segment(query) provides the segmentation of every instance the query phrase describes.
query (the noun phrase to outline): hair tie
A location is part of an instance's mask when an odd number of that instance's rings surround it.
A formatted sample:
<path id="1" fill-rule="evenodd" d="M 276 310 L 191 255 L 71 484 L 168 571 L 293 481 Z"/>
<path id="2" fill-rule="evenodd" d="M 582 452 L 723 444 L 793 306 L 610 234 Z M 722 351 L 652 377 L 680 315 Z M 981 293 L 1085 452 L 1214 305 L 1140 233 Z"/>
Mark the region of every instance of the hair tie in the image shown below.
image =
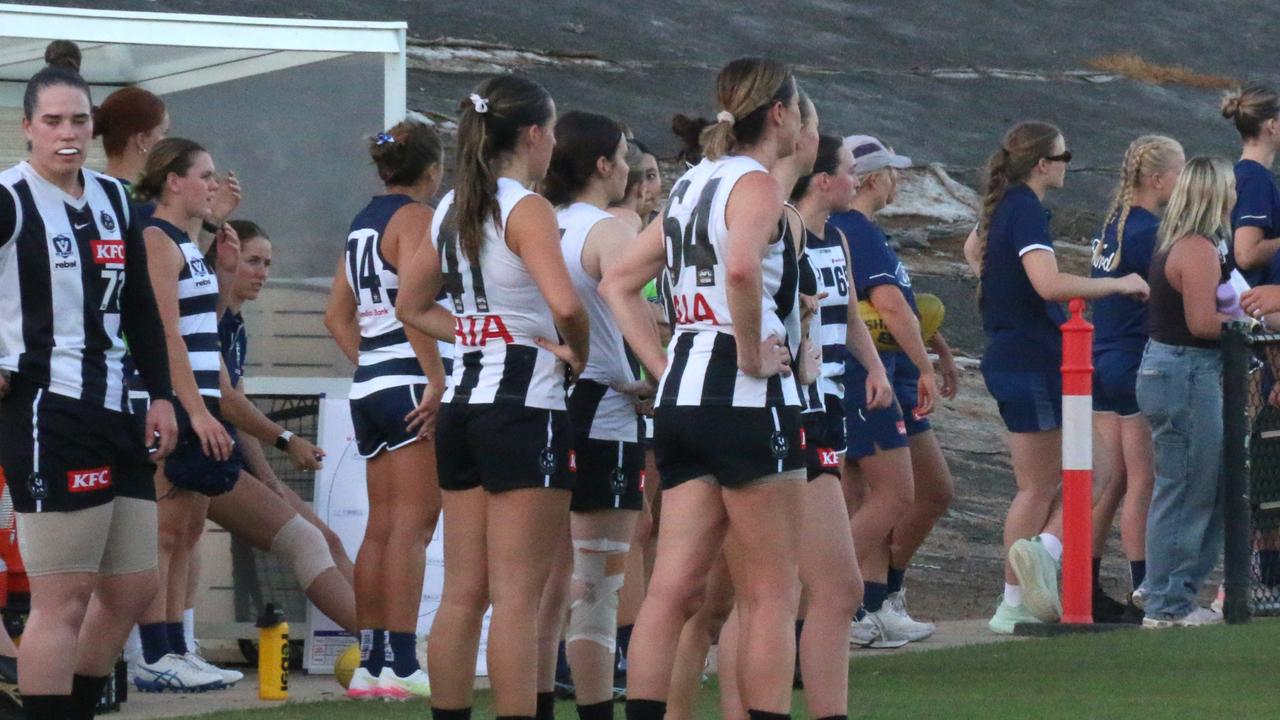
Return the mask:
<path id="1" fill-rule="evenodd" d="M 375 145 L 379 146 L 395 142 L 395 138 L 389 134 L 384 132 L 379 132 L 375 138 Z"/>
<path id="2" fill-rule="evenodd" d="M 482 114 L 486 113 L 489 107 L 487 99 L 482 97 L 476 93 L 472 93 L 469 98 L 476 112 Z"/>
<path id="3" fill-rule="evenodd" d="M 718 122 L 726 123 L 733 127 L 735 121 L 734 114 L 726 110 L 722 110 L 715 116 Z"/>

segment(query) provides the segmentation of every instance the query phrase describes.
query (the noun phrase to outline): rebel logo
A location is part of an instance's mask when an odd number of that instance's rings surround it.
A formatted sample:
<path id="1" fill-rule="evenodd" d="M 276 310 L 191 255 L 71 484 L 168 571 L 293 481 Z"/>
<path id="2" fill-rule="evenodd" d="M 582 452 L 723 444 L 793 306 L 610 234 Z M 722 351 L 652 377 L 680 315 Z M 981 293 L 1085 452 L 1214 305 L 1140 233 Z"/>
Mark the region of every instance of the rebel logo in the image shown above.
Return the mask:
<path id="1" fill-rule="evenodd" d="M 73 493 L 97 491 L 111 487 L 111 476 L 109 466 L 94 469 L 68 471 L 67 475 L 68 491 Z"/>
<path id="2" fill-rule="evenodd" d="M 123 240 L 114 239 L 91 240 L 90 244 L 95 264 L 103 265 L 110 264 L 125 264 L 125 244 Z"/>

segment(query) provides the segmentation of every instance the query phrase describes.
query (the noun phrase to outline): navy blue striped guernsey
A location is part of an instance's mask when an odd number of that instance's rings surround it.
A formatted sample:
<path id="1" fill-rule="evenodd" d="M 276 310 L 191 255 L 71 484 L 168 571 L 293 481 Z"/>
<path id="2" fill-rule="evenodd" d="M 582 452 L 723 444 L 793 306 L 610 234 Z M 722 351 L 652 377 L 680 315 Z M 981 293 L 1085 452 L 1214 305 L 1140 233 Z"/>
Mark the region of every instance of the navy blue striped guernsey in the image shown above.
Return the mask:
<path id="1" fill-rule="evenodd" d="M 167 221 L 152 216 L 147 222 L 147 227 L 155 227 L 165 233 L 177 246 L 183 257 L 183 264 L 178 277 L 179 330 L 187 348 L 194 377 L 201 397 L 220 398 L 220 352 L 216 308 L 219 295 L 219 288 L 215 270 L 207 265 L 202 254 L 186 233 Z"/>
<path id="2" fill-rule="evenodd" d="M 126 332 L 137 346 L 148 389 L 154 397 L 171 397 L 162 330 L 149 283 L 140 226 L 133 216 L 124 187 L 116 179 L 85 169 L 81 171 L 83 194 L 75 198 L 41 177 L 28 163 L 23 162 L 0 173 L 0 369 L 15 373 L 33 386 L 119 412 L 127 405 L 123 369 Z"/>
<path id="3" fill-rule="evenodd" d="M 382 244 L 388 223 L 397 211 L 415 201 L 403 194 L 374 196 L 351 223 L 344 254 L 346 279 L 355 297 L 361 337 L 358 366 L 355 372 L 349 396 L 352 400 L 361 399 L 381 390 L 402 386 L 427 383 L 424 371 L 406 336 L 403 324 L 395 317 L 395 303 L 398 290 L 398 270 L 382 255 Z"/>
<path id="4" fill-rule="evenodd" d="M 219 338 L 223 359 L 227 369 L 231 386 L 236 387 L 244 374 L 247 352 L 247 333 L 242 313 L 233 313 L 230 309 L 226 309 L 219 320 L 218 329 Z"/>

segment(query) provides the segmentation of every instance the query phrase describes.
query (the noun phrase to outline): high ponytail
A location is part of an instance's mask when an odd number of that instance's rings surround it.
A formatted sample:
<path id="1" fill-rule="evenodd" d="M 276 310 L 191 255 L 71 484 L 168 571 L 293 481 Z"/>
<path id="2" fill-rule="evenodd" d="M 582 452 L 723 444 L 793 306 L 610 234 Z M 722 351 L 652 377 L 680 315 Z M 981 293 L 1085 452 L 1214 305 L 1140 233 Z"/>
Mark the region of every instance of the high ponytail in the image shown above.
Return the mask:
<path id="1" fill-rule="evenodd" d="M 517 75 L 502 75 L 484 81 L 461 103 L 457 134 L 454 201 L 452 213 L 462 250 L 471 263 L 478 263 L 484 237 L 484 224 L 490 220 L 501 227 L 501 214 L 497 199 L 497 174 L 494 163 L 504 154 L 515 151 L 522 129 L 545 124 L 553 116 L 550 94 L 536 81 Z"/>
<path id="2" fill-rule="evenodd" d="M 989 158 L 987 164 L 987 181 L 977 230 L 979 263 L 979 274 L 978 296 L 982 296 L 981 276 L 985 268 L 985 256 L 990 226 L 996 210 L 1010 188 L 1025 181 L 1038 162 L 1052 154 L 1053 145 L 1061 135 L 1060 130 L 1052 124 L 1036 121 L 1026 121 L 1013 126 L 1003 137 L 1000 146 Z"/>
<path id="3" fill-rule="evenodd" d="M 781 62 L 763 58 L 748 57 L 731 61 L 720 71 L 717 81 L 717 102 L 722 109 L 715 122 L 703 129 L 700 140 L 705 157 L 714 160 L 733 154 L 760 141 L 765 131 L 765 120 L 774 103 L 788 103 L 798 91 L 791 69 Z"/>

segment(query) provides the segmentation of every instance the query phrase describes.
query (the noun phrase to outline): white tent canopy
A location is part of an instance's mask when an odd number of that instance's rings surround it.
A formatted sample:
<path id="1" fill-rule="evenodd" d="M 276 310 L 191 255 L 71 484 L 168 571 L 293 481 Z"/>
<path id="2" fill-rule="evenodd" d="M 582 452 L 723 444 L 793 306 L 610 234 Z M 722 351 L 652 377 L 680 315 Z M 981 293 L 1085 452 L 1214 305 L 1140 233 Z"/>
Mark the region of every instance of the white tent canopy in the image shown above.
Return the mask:
<path id="1" fill-rule="evenodd" d="M 384 123 L 390 125 L 404 117 L 406 107 L 405 56 L 407 24 L 403 22 L 364 22 L 262 18 L 41 7 L 0 3 L 0 106 L 18 107 L 26 80 L 43 66 L 43 50 L 50 39 L 68 39 L 78 42 L 85 57 L 83 74 L 92 85 L 109 86 L 136 84 L 161 95 L 359 53 L 383 55 Z"/>

